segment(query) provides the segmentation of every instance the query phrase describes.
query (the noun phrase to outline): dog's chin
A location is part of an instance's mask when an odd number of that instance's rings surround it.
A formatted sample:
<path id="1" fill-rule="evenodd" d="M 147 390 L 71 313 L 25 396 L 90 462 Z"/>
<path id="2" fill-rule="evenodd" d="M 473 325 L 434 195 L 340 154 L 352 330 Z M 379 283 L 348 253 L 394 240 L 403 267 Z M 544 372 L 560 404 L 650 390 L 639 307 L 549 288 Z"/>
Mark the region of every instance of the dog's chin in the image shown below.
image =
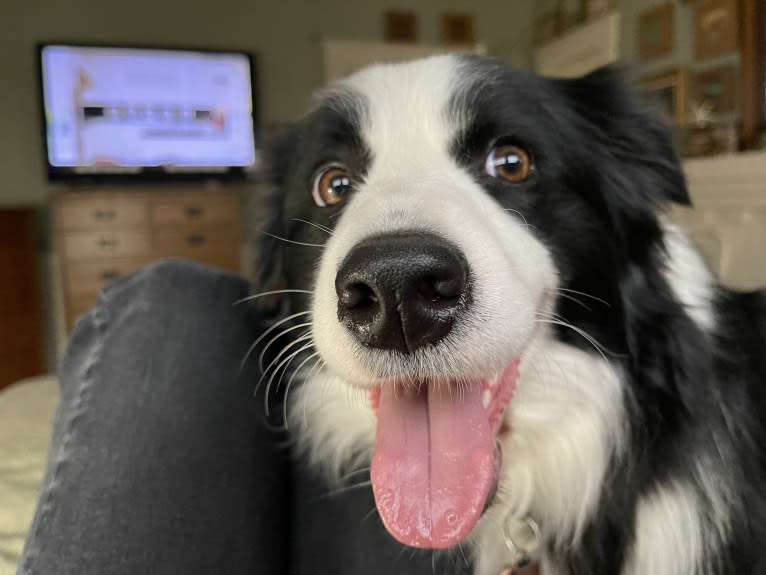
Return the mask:
<path id="1" fill-rule="evenodd" d="M 439 378 L 418 382 L 388 381 L 373 388 L 370 393 L 372 406 L 377 416 L 377 429 L 372 461 L 371 477 L 377 508 L 388 531 L 399 541 L 409 546 L 434 549 L 451 547 L 462 542 L 473 529 L 496 492 L 502 454 L 499 447 L 501 436 L 509 430 L 504 416 L 512 400 L 519 375 L 520 359 L 516 359 L 492 377 L 472 380 Z"/>

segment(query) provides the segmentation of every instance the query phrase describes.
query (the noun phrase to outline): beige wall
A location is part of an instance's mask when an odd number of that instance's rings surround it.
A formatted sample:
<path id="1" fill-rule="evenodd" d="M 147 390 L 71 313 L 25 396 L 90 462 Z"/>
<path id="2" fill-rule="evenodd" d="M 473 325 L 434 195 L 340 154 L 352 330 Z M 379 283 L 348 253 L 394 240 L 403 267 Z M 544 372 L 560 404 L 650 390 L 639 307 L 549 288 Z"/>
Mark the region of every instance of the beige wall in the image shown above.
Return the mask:
<path id="1" fill-rule="evenodd" d="M 0 40 L 0 205 L 25 204 L 45 206 L 52 188 L 45 181 L 40 126 L 35 44 L 40 41 L 78 41 L 151 44 L 245 49 L 258 57 L 260 116 L 264 124 L 292 120 L 303 110 L 312 92 L 322 81 L 320 38 L 381 39 L 383 10 L 411 6 L 419 15 L 420 41 L 434 44 L 439 40 L 438 14 L 448 10 L 466 10 L 469 4 L 455 0 L 406 2 L 386 0 L 249 0 L 219 0 L 211 2 L 193 2 L 183 0 L 4 0 Z M 476 16 L 479 40 L 488 45 L 489 53 L 527 67 L 532 59 L 530 39 L 533 3 L 522 0 L 476 0 L 469 8 Z"/>

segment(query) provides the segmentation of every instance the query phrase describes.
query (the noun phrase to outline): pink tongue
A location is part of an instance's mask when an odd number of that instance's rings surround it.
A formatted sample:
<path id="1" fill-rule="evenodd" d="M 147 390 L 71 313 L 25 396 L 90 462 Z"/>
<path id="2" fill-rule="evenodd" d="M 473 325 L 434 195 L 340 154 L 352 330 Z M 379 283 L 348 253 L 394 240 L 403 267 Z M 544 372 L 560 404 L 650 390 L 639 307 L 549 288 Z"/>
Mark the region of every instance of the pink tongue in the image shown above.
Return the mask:
<path id="1" fill-rule="evenodd" d="M 457 544 L 472 530 L 483 510 L 494 476 L 494 440 L 481 399 L 482 385 L 478 381 L 466 389 L 450 389 L 432 390 L 423 385 L 420 392 L 384 385 L 379 397 L 377 433 L 371 472 L 372 484 L 378 510 L 389 532 L 400 542 L 414 547 L 443 548 Z"/>

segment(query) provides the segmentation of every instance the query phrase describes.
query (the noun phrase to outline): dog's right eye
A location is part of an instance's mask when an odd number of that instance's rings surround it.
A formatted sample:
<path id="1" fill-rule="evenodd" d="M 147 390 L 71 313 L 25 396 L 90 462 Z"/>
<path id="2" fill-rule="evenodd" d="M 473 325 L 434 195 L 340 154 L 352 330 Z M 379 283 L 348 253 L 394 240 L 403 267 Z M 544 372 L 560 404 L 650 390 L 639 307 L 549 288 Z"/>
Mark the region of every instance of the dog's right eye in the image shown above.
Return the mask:
<path id="1" fill-rule="evenodd" d="M 340 203 L 345 197 L 351 189 L 352 181 L 348 171 L 342 166 L 334 165 L 321 169 L 315 178 L 313 186 L 312 195 L 315 202 L 318 206 L 323 207 Z"/>
<path id="2" fill-rule="evenodd" d="M 534 168 L 529 154 L 523 149 L 515 145 L 505 144 L 507 145 L 495 145 L 490 151 L 485 160 L 485 170 L 487 174 L 494 178 L 498 178 L 510 183 L 520 183 L 526 180 Z"/>

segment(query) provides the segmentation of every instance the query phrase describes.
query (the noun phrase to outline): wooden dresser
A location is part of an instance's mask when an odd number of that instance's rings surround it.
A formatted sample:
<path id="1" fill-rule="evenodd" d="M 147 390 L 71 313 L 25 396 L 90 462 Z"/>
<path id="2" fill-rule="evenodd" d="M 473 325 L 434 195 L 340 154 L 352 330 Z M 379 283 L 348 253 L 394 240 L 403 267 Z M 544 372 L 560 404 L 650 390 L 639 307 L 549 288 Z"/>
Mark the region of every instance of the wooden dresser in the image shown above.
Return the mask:
<path id="1" fill-rule="evenodd" d="M 38 270 L 39 252 L 37 248 L 36 215 L 33 209 L 0 209 L 0 389 L 19 379 L 44 373 L 44 346 L 40 288 Z"/>
<path id="2" fill-rule="evenodd" d="M 240 241 L 240 198 L 237 189 L 223 188 L 187 187 L 98 188 L 58 193 L 54 198 L 53 223 L 66 327 L 70 331 L 77 317 L 93 306 L 99 293 L 107 284 L 154 260 L 171 257 L 182 257 L 237 271 L 241 270 Z"/>

